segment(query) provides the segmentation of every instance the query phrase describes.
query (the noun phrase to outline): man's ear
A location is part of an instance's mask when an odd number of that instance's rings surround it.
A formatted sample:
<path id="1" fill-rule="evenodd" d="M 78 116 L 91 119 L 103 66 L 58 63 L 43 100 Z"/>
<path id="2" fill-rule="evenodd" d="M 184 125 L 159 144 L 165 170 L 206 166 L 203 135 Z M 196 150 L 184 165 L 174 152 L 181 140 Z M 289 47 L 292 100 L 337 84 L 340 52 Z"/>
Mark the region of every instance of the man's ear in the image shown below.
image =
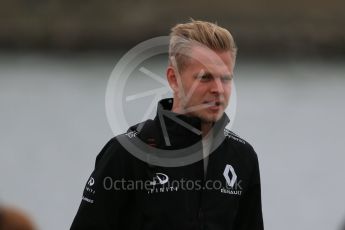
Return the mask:
<path id="1" fill-rule="evenodd" d="M 168 82 L 171 88 L 174 92 L 175 93 L 179 92 L 178 91 L 178 73 L 176 73 L 174 68 L 173 67 L 169 65 L 166 71 L 166 74 Z"/>

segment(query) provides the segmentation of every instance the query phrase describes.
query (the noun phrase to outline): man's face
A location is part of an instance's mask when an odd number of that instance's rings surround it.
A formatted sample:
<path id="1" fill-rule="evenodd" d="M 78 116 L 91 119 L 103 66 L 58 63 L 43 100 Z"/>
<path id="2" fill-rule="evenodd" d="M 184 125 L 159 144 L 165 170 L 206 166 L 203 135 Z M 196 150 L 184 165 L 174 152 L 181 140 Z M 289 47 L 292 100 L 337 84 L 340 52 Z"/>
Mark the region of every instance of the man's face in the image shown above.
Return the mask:
<path id="1" fill-rule="evenodd" d="M 234 59 L 231 55 L 230 51 L 217 51 L 211 50 L 205 47 L 195 46 L 190 49 L 190 57 L 184 69 L 177 77 L 177 93 L 180 103 L 180 105 L 186 114 L 199 117 L 203 122 L 214 122 L 220 119 L 224 112 L 228 104 L 231 91 L 234 63 Z"/>

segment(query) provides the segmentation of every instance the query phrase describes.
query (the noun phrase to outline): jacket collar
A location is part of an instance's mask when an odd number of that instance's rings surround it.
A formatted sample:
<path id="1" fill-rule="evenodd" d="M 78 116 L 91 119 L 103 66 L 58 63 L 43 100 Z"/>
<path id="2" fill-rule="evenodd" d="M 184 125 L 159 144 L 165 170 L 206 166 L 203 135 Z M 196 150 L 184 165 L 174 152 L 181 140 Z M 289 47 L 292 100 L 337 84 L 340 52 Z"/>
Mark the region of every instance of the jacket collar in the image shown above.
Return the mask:
<path id="1" fill-rule="evenodd" d="M 202 137 L 201 128 L 201 122 L 200 118 L 192 116 L 188 116 L 181 114 L 175 113 L 171 111 L 173 103 L 173 98 L 166 98 L 159 101 L 157 108 L 157 114 L 154 120 L 155 124 L 159 128 L 160 136 L 160 142 L 159 144 L 160 148 L 169 149 L 176 149 L 185 148 L 198 142 L 202 143 L 201 142 Z M 224 133 L 224 128 L 230 121 L 227 115 L 224 113 L 222 117 L 218 121 L 214 123 L 213 128 L 213 136 L 220 132 Z"/>

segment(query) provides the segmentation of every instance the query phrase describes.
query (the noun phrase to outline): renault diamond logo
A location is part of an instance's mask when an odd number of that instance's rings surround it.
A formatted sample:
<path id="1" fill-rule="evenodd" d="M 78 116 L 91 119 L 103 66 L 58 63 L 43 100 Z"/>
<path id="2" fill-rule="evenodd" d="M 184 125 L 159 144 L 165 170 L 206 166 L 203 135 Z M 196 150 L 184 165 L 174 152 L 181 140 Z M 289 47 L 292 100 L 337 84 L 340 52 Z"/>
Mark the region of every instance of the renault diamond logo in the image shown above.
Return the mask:
<path id="1" fill-rule="evenodd" d="M 234 169 L 231 165 L 227 164 L 224 170 L 223 174 L 227 183 L 228 186 L 233 187 L 237 179 L 237 176 Z M 230 176 L 230 172 L 231 174 L 231 179 Z"/>

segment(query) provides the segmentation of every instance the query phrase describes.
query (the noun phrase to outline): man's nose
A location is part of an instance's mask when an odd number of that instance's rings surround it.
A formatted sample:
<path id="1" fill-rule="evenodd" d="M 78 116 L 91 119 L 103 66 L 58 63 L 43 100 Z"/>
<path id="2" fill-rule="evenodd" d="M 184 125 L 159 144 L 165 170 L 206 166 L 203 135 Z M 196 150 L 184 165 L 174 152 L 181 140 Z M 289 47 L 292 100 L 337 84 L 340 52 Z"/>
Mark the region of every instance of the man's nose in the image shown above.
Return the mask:
<path id="1" fill-rule="evenodd" d="M 212 84 L 211 92 L 214 93 L 223 94 L 224 92 L 224 86 L 220 78 L 214 78 L 211 84 Z"/>

